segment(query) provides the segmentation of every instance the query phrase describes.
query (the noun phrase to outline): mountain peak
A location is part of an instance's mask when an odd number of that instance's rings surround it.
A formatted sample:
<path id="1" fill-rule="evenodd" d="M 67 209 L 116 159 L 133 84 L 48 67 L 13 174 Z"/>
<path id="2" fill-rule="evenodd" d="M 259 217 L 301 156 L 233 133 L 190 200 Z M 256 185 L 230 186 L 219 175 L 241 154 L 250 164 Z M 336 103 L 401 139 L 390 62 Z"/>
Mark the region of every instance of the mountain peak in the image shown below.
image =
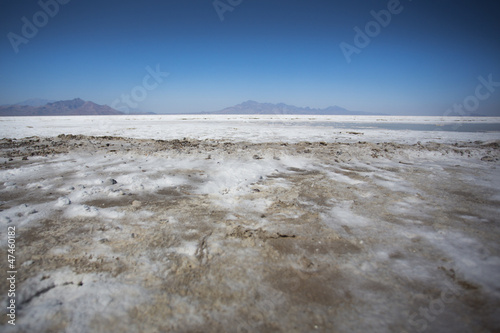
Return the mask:
<path id="1" fill-rule="evenodd" d="M 52 108 L 56 107 L 59 108 L 64 108 L 73 109 L 71 110 L 77 109 L 83 106 L 86 102 L 80 98 L 76 98 L 72 100 L 58 101 L 51 103 L 50 103 L 45 107 Z"/>

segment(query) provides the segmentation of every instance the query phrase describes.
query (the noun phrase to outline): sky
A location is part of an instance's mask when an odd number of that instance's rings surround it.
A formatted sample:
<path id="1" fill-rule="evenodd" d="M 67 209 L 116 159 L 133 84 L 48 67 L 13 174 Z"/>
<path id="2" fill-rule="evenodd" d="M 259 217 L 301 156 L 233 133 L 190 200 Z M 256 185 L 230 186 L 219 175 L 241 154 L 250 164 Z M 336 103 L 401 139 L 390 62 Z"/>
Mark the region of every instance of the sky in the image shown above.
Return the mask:
<path id="1" fill-rule="evenodd" d="M 161 113 L 187 113 L 219 110 L 248 100 L 269 103 L 283 103 L 303 107 L 322 108 L 337 105 L 351 110 L 400 115 L 469 115 L 473 113 L 500 117 L 500 4 L 494 0 L 365 0 L 215 0 L 152 0 L 134 1 L 112 0 L 0 0 L 0 104 L 12 104 L 31 98 L 58 100 L 80 98 L 128 112 L 140 110 Z"/>

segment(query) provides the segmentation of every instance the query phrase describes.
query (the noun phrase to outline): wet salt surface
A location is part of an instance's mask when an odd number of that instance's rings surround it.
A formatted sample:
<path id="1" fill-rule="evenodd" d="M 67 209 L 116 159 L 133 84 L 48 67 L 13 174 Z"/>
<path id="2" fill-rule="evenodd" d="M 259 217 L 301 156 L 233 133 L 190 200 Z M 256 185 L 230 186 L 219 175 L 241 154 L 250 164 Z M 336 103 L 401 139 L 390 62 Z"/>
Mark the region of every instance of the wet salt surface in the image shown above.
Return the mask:
<path id="1" fill-rule="evenodd" d="M 18 320 L 15 328 L 2 321 L 2 332 L 66 332 L 243 331 L 274 332 L 305 331 L 492 332 L 500 329 L 500 253 L 499 238 L 500 176 L 498 143 L 423 144 L 418 145 L 361 143 L 261 143 L 184 140 L 169 142 L 142 140 L 64 136 L 50 139 L 0 140 L 0 247 L 5 249 L 7 225 L 18 229 Z M 0 270 L 5 273 L 7 262 L 1 261 Z M 6 295 L 5 285 L 1 285 L 1 295 Z"/>
<path id="2" fill-rule="evenodd" d="M 377 129 L 399 131 L 433 131 L 456 132 L 471 132 L 475 133 L 494 132 L 500 133 L 500 122 L 496 123 L 468 123 L 466 122 L 458 124 L 443 124 L 401 123 L 386 123 L 382 122 L 374 123 L 330 122 L 292 122 L 273 122 L 269 124 L 284 126 L 305 126 L 328 127 L 338 129 L 361 130 L 369 129 L 370 130 Z"/>

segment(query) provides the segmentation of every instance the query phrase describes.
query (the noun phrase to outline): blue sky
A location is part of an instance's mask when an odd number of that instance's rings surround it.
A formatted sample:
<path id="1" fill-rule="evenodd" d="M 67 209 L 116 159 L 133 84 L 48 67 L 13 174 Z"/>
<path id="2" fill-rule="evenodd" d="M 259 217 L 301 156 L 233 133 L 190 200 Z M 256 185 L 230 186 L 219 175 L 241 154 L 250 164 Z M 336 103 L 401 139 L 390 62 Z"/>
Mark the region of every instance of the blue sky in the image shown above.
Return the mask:
<path id="1" fill-rule="evenodd" d="M 41 0 L 54 15 L 47 15 L 38 1 L 16 0 L 0 0 L 0 104 L 9 104 L 35 97 L 57 100 L 79 98 L 130 110 L 138 109 L 160 113 L 196 112 L 217 110 L 248 100 L 322 108 L 337 105 L 353 110 L 404 115 L 443 115 L 456 104 L 469 104 L 464 111 L 500 116 L 500 82 L 500 47 L 500 5 L 495 1 L 434 0 L 346 1 L 318 0 L 220 0 L 216 9 L 212 0 L 117 1 Z M 369 45 L 355 44 L 356 26 L 365 34 L 367 25 L 373 29 L 368 31 Z M 377 24 L 371 12 L 383 11 L 391 16 L 380 15 L 388 24 Z M 358 48 L 346 58 L 340 44 Z M 163 72 L 156 82 L 147 69 Z M 36 35 L 25 26 L 27 21 L 38 29 Z M 489 81 L 489 87 L 477 87 Z"/>

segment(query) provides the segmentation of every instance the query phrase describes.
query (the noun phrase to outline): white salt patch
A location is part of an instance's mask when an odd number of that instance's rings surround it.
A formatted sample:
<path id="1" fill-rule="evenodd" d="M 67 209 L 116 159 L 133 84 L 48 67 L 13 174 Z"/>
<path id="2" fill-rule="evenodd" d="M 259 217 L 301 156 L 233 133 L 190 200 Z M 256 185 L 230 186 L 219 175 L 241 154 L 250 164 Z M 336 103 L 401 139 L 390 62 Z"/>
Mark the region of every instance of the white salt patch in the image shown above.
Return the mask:
<path id="1" fill-rule="evenodd" d="M 95 217 L 99 215 L 99 210 L 97 207 L 85 205 L 71 205 L 65 210 L 64 215 L 69 218 L 80 217 Z"/>
<path id="2" fill-rule="evenodd" d="M 71 204 L 71 200 L 67 197 L 59 197 L 55 205 L 57 207 L 62 207 L 67 206 Z"/>
<path id="3" fill-rule="evenodd" d="M 473 222 L 482 223 L 486 223 L 490 221 L 488 219 L 480 218 L 476 216 L 464 215 L 460 215 L 458 216 L 466 220 Z"/>
<path id="4" fill-rule="evenodd" d="M 261 198 L 262 199 L 250 200 L 241 201 L 239 206 L 237 207 L 243 211 L 260 212 L 265 212 L 273 202 L 272 200 Z"/>
<path id="5" fill-rule="evenodd" d="M 208 181 L 200 186 L 200 188 L 195 192 L 202 194 L 212 194 L 216 193 L 225 195 L 229 193 L 240 192 L 246 189 L 250 185 L 248 184 L 258 181 L 263 176 L 274 170 L 273 167 L 268 165 L 269 164 L 250 162 L 246 163 L 235 160 L 231 160 L 229 161 L 224 161 L 214 169 L 210 171 L 210 175 Z"/>
<path id="6" fill-rule="evenodd" d="M 198 247 L 198 242 L 192 241 L 188 241 L 190 242 L 184 242 L 181 246 L 169 249 L 180 254 L 183 254 L 189 256 L 194 256 Z"/>
<path id="7" fill-rule="evenodd" d="M 100 209 L 98 210 L 100 215 L 101 216 L 106 219 L 118 219 L 122 218 L 126 216 L 125 212 L 121 211 L 118 211 L 114 208 L 106 208 L 104 209 Z"/>
<path id="8" fill-rule="evenodd" d="M 21 304 L 25 303 L 20 313 L 23 319 L 16 322 L 16 330 L 28 331 L 33 332 L 46 330 L 49 323 L 48 318 L 57 318 L 59 314 L 65 316 L 67 325 L 65 332 L 92 332 L 93 318 L 98 317 L 109 319 L 121 317 L 126 319 L 127 311 L 147 300 L 148 296 L 146 291 L 135 285 L 126 285 L 104 274 L 76 274 L 68 269 L 54 271 L 48 271 L 31 278 L 18 286 L 19 292 L 17 301 Z"/>
<path id="9" fill-rule="evenodd" d="M 70 247 L 68 246 L 63 246 L 61 247 L 55 247 L 50 249 L 49 252 L 50 254 L 57 255 L 62 255 L 66 254 L 70 252 Z"/>
<path id="10" fill-rule="evenodd" d="M 345 183 L 351 185 L 357 185 L 363 183 L 363 181 L 356 179 L 354 179 L 346 175 L 341 174 L 339 173 L 326 170 L 324 170 L 331 179 L 337 182 L 340 182 Z"/>
<path id="11" fill-rule="evenodd" d="M 355 214 L 352 210 L 353 201 L 345 201 L 339 203 L 334 207 L 326 214 L 322 214 L 324 222 L 330 227 L 335 230 L 342 230 L 339 226 L 344 225 L 351 227 L 363 227 L 368 226 L 373 224 L 372 220 L 362 216 Z"/>
<path id="12" fill-rule="evenodd" d="M 37 221 L 44 219 L 48 217 L 50 213 L 50 209 L 45 204 L 31 205 L 26 204 L 22 204 L 17 206 L 4 210 L 0 212 L 0 223 L 6 227 L 8 226 L 25 227 Z M 0 238 L 0 246 L 7 239 Z"/>
<path id="13" fill-rule="evenodd" d="M 33 264 L 35 262 L 32 260 L 28 260 L 24 262 L 20 265 L 23 267 L 27 267 Z"/>
<path id="14" fill-rule="evenodd" d="M 380 176 L 375 176 L 377 177 L 373 177 L 373 181 L 378 185 L 386 188 L 394 192 L 415 193 L 417 192 L 415 188 L 412 185 L 405 181 L 401 179 L 397 179 L 396 177 L 391 177 L 394 179 L 384 179 L 384 178 Z"/>
<path id="15" fill-rule="evenodd" d="M 138 218 L 148 218 L 154 216 L 155 214 L 154 212 L 147 210 L 142 210 L 134 214 Z M 129 212 L 127 213 L 129 216 L 134 213 Z"/>

